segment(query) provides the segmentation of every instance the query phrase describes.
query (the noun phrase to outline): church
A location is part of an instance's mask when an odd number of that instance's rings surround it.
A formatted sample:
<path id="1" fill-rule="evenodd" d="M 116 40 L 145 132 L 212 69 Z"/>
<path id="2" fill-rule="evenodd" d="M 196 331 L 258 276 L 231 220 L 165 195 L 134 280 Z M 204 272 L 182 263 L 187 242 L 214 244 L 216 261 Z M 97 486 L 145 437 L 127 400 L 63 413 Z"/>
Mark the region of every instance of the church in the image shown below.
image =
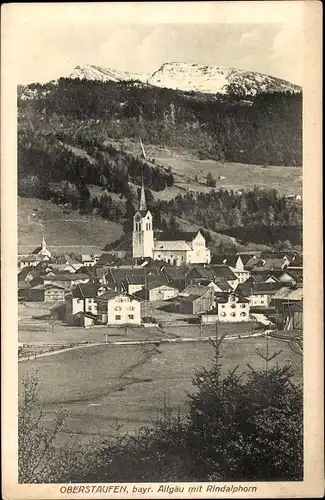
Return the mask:
<path id="1" fill-rule="evenodd" d="M 155 260 L 160 260 L 172 265 L 179 266 L 185 264 L 209 264 L 211 259 L 210 251 L 206 246 L 206 242 L 204 237 L 200 230 L 195 232 L 179 232 L 172 234 L 167 234 L 162 232 L 154 234 L 152 213 L 147 209 L 144 186 L 142 182 L 142 184 L 139 207 L 133 218 L 132 249 L 133 258 L 142 258 L 149 257 Z"/>

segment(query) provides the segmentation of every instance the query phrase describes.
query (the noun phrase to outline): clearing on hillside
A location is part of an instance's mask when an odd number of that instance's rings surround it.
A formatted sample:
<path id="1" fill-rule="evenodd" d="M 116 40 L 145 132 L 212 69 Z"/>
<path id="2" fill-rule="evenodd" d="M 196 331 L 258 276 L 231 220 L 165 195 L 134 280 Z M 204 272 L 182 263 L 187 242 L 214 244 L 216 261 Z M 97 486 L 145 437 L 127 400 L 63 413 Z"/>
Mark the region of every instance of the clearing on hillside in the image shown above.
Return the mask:
<path id="1" fill-rule="evenodd" d="M 123 231 L 121 225 L 116 223 L 97 218 L 92 215 L 81 215 L 77 212 L 72 210 L 67 210 L 49 201 L 32 198 L 26 198 L 18 197 L 18 244 L 19 252 L 24 253 L 28 253 L 41 243 L 43 231 L 50 251 L 61 252 L 80 252 L 84 253 L 99 252 L 103 249 L 105 245 L 116 240 L 121 236 Z"/>

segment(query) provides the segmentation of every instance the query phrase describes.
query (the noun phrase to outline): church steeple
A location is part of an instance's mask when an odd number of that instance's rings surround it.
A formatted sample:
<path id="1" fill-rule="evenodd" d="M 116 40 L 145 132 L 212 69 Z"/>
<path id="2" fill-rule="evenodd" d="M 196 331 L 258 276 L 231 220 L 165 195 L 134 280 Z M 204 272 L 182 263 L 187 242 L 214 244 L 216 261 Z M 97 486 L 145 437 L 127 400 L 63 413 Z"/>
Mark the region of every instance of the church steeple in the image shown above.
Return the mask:
<path id="1" fill-rule="evenodd" d="M 142 183 L 140 199 L 139 206 L 139 211 L 147 211 L 146 199 L 145 195 L 145 191 L 144 187 L 143 178 L 142 179 Z"/>
<path id="2" fill-rule="evenodd" d="M 43 233 L 41 247 L 42 250 L 46 250 L 46 243 L 45 238 Z"/>

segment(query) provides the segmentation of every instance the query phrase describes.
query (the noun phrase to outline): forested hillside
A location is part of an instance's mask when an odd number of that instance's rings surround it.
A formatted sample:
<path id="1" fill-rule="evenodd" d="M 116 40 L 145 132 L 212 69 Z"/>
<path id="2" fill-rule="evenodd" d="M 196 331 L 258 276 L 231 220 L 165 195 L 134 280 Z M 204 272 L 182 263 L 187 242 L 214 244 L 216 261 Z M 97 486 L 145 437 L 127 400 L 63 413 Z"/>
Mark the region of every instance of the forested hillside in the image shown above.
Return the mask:
<path id="1" fill-rule="evenodd" d="M 120 138 L 129 137 L 141 137 L 144 142 L 175 147 L 179 146 L 195 153 L 198 158 L 205 158 L 246 163 L 269 165 L 302 165 L 302 94 L 280 93 L 262 94 L 255 97 L 242 99 L 234 94 L 229 96 L 186 92 L 147 86 L 141 83 L 127 82 L 114 83 L 83 80 L 60 79 L 57 83 L 35 84 L 19 88 L 18 97 L 20 132 L 22 133 L 27 123 L 34 123 L 37 130 L 51 132 L 61 132 L 75 136 L 82 135 L 104 141 L 108 137 Z"/>
<path id="2" fill-rule="evenodd" d="M 148 204 L 154 215 L 155 228 L 174 230 L 178 229 L 176 218 L 181 218 L 209 230 L 223 232 L 246 241 L 272 243 L 289 239 L 294 244 L 301 244 L 301 205 L 289 200 L 272 189 L 258 189 L 253 187 L 238 192 L 220 189 L 196 195 L 190 192 L 180 195 L 168 202 L 154 199 L 150 190 L 161 191 L 174 185 L 174 176 L 170 166 L 164 166 L 117 147 L 118 139 L 141 139 L 147 144 L 180 148 L 199 158 L 252 163 L 272 169 L 272 164 L 301 166 L 301 94 L 266 94 L 243 100 L 237 97 L 183 92 L 147 86 L 140 83 L 108 83 L 79 80 L 60 79 L 57 83 L 20 88 L 18 94 L 18 146 L 19 196 L 48 199 L 60 204 L 66 204 L 82 213 L 95 213 L 107 220 L 123 223 L 125 231 L 129 231 L 131 222 L 138 200 L 136 188 L 143 178 L 146 187 Z M 93 185 L 98 189 L 95 196 L 90 191 Z M 288 226 L 292 228 L 288 237 L 285 230 Z M 115 192 L 120 198 L 111 198 Z M 109 143 L 114 138 L 117 144 Z"/>

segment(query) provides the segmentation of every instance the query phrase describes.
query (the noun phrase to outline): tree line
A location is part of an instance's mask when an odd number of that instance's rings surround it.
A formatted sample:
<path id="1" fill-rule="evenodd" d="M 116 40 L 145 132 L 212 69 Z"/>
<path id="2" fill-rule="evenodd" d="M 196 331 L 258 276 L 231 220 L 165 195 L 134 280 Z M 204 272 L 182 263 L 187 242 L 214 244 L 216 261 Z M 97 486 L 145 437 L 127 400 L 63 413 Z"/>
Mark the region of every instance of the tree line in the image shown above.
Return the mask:
<path id="1" fill-rule="evenodd" d="M 70 131 L 82 128 L 97 136 L 120 138 L 125 137 L 138 139 L 140 137 L 148 143 L 184 148 L 191 151 L 199 158 L 210 158 L 216 160 L 268 165 L 302 165 L 302 94 L 286 92 L 262 93 L 254 97 L 243 98 L 235 93 L 228 96 L 185 92 L 125 82 L 106 82 L 65 79 L 61 78 L 56 84 L 32 84 L 26 89 L 34 93 L 30 99 L 24 98 L 25 88 L 18 91 L 18 106 L 21 117 L 33 115 L 40 127 L 54 127 L 56 123 L 60 129 Z"/>

